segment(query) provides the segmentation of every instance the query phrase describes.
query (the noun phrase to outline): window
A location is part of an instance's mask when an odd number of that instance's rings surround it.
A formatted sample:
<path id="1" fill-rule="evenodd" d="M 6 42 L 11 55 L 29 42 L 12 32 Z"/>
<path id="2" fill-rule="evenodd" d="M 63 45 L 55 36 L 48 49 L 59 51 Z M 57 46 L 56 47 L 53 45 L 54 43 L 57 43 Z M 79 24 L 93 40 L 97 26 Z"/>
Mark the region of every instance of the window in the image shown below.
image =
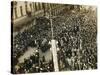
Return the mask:
<path id="1" fill-rule="evenodd" d="M 37 4 L 35 2 L 35 9 L 37 12 Z"/>
<path id="2" fill-rule="evenodd" d="M 22 17 L 23 15 L 23 11 L 22 6 L 20 6 L 20 11 Z"/>
<path id="3" fill-rule="evenodd" d="M 39 2 L 38 4 L 39 10 L 41 10 L 41 6 Z"/>
<path id="4" fill-rule="evenodd" d="M 27 14 L 27 2 L 25 2 L 25 8 Z"/>
<path id="5" fill-rule="evenodd" d="M 30 2 L 30 8 L 32 12 L 32 4 Z"/>
<path id="6" fill-rule="evenodd" d="M 15 12 L 15 18 L 17 18 L 18 17 L 17 12 L 17 8 L 16 7 L 14 8 Z"/>

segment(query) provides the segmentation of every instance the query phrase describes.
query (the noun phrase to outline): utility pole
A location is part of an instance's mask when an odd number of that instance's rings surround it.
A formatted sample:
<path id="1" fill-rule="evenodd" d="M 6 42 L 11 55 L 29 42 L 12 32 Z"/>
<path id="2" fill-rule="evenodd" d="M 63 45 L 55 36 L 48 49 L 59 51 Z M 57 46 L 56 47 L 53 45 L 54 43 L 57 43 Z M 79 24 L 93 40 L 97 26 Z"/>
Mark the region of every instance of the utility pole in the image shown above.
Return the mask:
<path id="1" fill-rule="evenodd" d="M 51 7 L 50 5 L 50 17 L 51 29 L 52 36 L 51 45 L 51 49 L 53 57 L 54 69 L 55 72 L 58 72 L 59 70 L 58 63 L 57 52 L 56 43 L 57 45 L 56 40 L 54 40 L 53 29 L 53 28 L 52 24 L 53 26 L 52 21 L 52 17 L 51 10 L 52 12 Z"/>

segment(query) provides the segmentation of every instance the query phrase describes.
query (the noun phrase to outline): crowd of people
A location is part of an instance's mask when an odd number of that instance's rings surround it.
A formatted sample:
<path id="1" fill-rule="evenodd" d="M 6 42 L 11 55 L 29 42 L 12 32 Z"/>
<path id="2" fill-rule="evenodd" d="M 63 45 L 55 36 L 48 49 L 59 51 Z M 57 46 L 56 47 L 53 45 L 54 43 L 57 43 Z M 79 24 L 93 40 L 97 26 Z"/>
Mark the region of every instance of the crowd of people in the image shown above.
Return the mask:
<path id="1" fill-rule="evenodd" d="M 24 59 L 28 61 L 30 61 L 28 63 L 25 61 L 23 61 L 25 62 L 20 64 L 18 60 L 19 57 L 21 56 L 27 51 L 28 47 L 33 47 L 34 49 L 34 47 L 38 49 L 41 49 L 43 52 L 48 51 L 46 50 L 50 48 L 50 45 L 46 44 L 47 42 L 48 43 L 46 38 L 46 42 L 45 42 L 44 38 L 46 37 L 47 38 L 48 37 L 48 33 L 50 33 L 50 25 L 49 27 L 50 21 L 44 17 L 37 17 L 35 18 L 36 22 L 34 26 L 34 23 L 31 23 L 27 28 L 22 31 L 19 31 L 18 34 L 13 37 L 13 47 L 12 45 L 13 49 L 12 63 L 13 69 L 14 71 L 12 72 L 17 73 L 22 73 L 29 72 L 29 73 L 32 71 L 28 70 L 30 69 L 34 70 L 32 68 L 32 64 L 36 65 L 37 66 L 33 66 L 35 67 L 33 68 L 40 67 L 39 64 L 40 66 L 39 62 L 37 65 L 36 63 L 38 62 L 32 63 L 34 62 L 30 62 L 31 59 L 31 56 L 29 59 Z M 48 64 L 44 62 L 44 63 L 41 61 L 41 65 L 42 67 L 40 68 L 44 67 L 44 69 L 38 71 L 37 70 L 32 72 L 40 72 L 41 71 L 42 73 L 42 70 L 44 71 L 48 72 L 47 71 L 53 71 L 52 69 L 54 68 L 51 66 L 54 64 L 50 62 L 52 61 L 47 62 L 49 63 Z M 32 61 L 36 61 L 34 59 L 36 59 L 40 62 L 39 60 L 40 59 L 35 57 L 38 55 L 34 55 L 32 56 L 35 58 L 31 60 L 34 60 Z M 47 66 L 50 65 L 49 67 L 51 67 L 50 70 L 45 71 Z M 25 64 L 28 65 L 29 65 L 29 63 L 31 64 L 31 67 L 24 66 Z M 19 66 L 19 70 L 18 71 L 15 67 L 16 65 Z M 43 25 L 42 26 L 42 27 L 39 26 Z M 28 68 L 27 70 L 26 67 Z"/>
<path id="2" fill-rule="evenodd" d="M 92 16 L 93 12 L 92 14 L 93 10 L 86 12 L 74 12 L 68 11 L 71 13 L 66 13 L 63 11 L 59 13 L 57 17 L 52 18 L 53 27 L 53 31 L 54 39 L 58 41 L 57 48 L 59 48 L 59 50 L 57 52 L 59 70 L 61 71 L 76 70 L 81 70 L 96 69 L 97 67 L 97 52 L 96 37 L 97 33 L 96 26 L 96 15 L 94 16 Z M 35 25 L 31 24 L 31 26 L 28 26 L 28 28 L 22 32 L 20 32 L 14 37 L 13 42 L 13 63 L 14 73 L 28 73 L 45 72 L 52 72 L 54 71 L 53 58 L 49 62 L 45 61 L 45 57 L 41 58 L 44 60 L 40 60 L 39 57 L 39 51 L 37 52 L 29 58 L 24 60 L 24 62 L 23 63 L 19 63 L 18 60 L 19 57 L 23 55 L 29 46 L 31 47 L 35 47 L 39 50 L 43 51 L 44 53 L 50 49 L 51 45 L 47 43 L 52 39 L 51 34 L 51 25 L 50 20 L 44 17 L 38 17 L 37 19 L 36 17 L 36 21 Z"/>
<path id="3" fill-rule="evenodd" d="M 83 13 L 79 13 L 77 12 L 72 14 L 72 13 L 66 16 L 66 14 L 64 15 L 68 18 L 64 20 L 67 20 L 67 21 L 64 22 L 65 24 L 61 24 L 65 26 L 66 27 L 59 30 L 65 30 L 61 32 L 63 33 L 63 35 L 60 33 L 62 36 L 61 35 L 60 39 L 63 40 L 63 48 L 62 46 L 58 54 L 58 59 L 60 55 L 61 56 L 60 60 L 61 59 L 60 63 L 64 62 L 63 63 L 61 68 L 62 72 L 64 69 L 65 71 L 68 70 L 80 70 L 95 69 L 97 68 L 97 53 L 96 38 L 97 34 L 96 27 L 96 16 L 97 15 L 93 16 L 94 13 L 92 11 L 88 12 L 90 11 Z M 56 22 L 57 24 L 60 20 L 57 22 Z M 72 16 L 70 17 L 67 16 Z M 57 18 L 56 20 L 58 20 Z M 69 26 L 68 28 L 68 26 L 68 24 Z M 59 29 L 58 27 L 57 29 Z M 68 20 L 69 19 L 69 22 Z M 67 25 L 67 26 L 66 26 L 65 25 Z"/>
<path id="4" fill-rule="evenodd" d="M 39 60 L 39 52 L 36 50 L 35 54 L 32 55 L 28 58 L 23 60 L 25 61 L 22 63 L 17 63 L 17 65 L 15 65 L 13 70 L 15 74 L 24 73 L 32 73 L 45 72 L 53 72 L 54 71 L 53 62 L 52 60 L 48 62 L 46 62 L 44 57 L 43 55 L 42 60 Z"/>

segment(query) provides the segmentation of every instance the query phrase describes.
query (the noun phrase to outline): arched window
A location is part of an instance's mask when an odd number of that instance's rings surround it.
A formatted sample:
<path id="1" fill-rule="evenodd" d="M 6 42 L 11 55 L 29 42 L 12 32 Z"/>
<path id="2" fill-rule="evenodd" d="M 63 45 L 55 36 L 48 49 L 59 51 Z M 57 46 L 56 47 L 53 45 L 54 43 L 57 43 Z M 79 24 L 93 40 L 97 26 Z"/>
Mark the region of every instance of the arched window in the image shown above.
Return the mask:
<path id="1" fill-rule="evenodd" d="M 37 12 L 37 3 L 35 3 L 35 9 Z"/>
<path id="2" fill-rule="evenodd" d="M 42 4 L 38 3 L 39 10 L 41 10 L 41 5 Z"/>
<path id="3" fill-rule="evenodd" d="M 14 8 L 15 14 L 15 18 L 17 18 L 18 17 L 17 12 L 17 7 Z"/>
<path id="4" fill-rule="evenodd" d="M 20 6 L 20 11 L 22 17 L 23 15 L 23 11 L 22 6 Z"/>
<path id="5" fill-rule="evenodd" d="M 27 14 L 27 2 L 25 2 L 25 10 Z"/>
<path id="6" fill-rule="evenodd" d="M 45 11 L 46 13 L 45 7 L 45 3 L 42 3 L 42 7 L 44 12 L 44 17 L 45 15 Z"/>
<path id="7" fill-rule="evenodd" d="M 32 12 L 32 4 L 30 2 L 30 8 Z"/>

